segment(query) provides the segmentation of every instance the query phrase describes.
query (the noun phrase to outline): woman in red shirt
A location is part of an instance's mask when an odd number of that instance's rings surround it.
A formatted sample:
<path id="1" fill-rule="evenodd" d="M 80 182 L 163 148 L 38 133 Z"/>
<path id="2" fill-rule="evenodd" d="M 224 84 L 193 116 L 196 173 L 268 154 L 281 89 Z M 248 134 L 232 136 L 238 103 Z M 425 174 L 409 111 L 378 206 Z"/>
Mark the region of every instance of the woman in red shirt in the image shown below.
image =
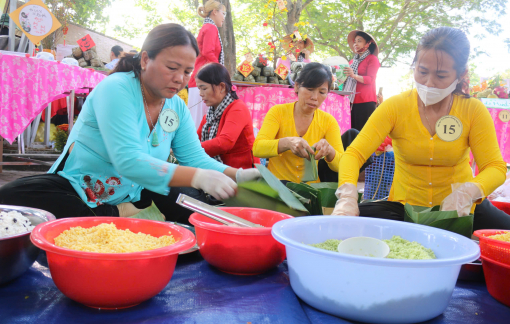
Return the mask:
<path id="1" fill-rule="evenodd" d="M 378 46 L 372 36 L 364 32 L 358 30 L 354 30 L 348 34 L 348 42 L 351 49 L 355 54 L 353 60 L 350 61 L 350 66 L 343 69 L 348 77 L 345 82 L 344 91 L 353 91 L 354 93 L 349 97 L 352 105 L 351 114 L 351 127 L 360 131 L 376 108 L 377 97 L 376 92 L 376 77 L 380 64 L 377 56 L 379 52 Z"/>
<path id="2" fill-rule="evenodd" d="M 198 8 L 198 15 L 204 18 L 204 23 L 199 33 L 197 40 L 200 53 L 196 60 L 192 75 L 188 85 L 189 88 L 188 107 L 197 128 L 200 122 L 207 111 L 208 107 L 203 105 L 196 82 L 196 76 L 202 66 L 209 63 L 219 63 L 224 66 L 224 52 L 218 28 L 222 27 L 226 14 L 226 7 L 217 0 L 208 0 L 205 5 Z"/>
<path id="3" fill-rule="evenodd" d="M 235 86 L 232 86 L 229 73 L 225 67 L 217 63 L 211 63 L 201 68 L 196 77 L 196 81 L 201 98 L 209 110 L 202 120 L 197 131 L 202 146 L 208 155 L 228 166 L 239 168 L 253 168 L 255 163 L 260 163 L 259 159 L 254 157 L 252 151 L 254 140 L 253 126 L 250 113 L 244 102 L 237 97 Z"/>

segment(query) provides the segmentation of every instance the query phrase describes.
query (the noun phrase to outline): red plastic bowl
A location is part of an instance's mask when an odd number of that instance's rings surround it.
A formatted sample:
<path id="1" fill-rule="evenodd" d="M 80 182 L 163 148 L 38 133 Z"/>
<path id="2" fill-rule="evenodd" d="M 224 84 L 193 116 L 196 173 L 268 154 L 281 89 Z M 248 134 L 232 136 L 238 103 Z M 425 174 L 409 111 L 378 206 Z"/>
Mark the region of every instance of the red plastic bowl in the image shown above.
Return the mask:
<path id="1" fill-rule="evenodd" d="M 172 224 L 147 220 L 115 217 L 75 217 L 56 220 L 40 224 L 32 231 L 31 239 L 34 244 L 46 252 L 49 268 L 55 284 L 63 294 L 72 299 L 89 307 L 109 309 L 132 307 L 158 294 L 169 282 L 173 274 L 179 253 L 193 247 L 196 241 L 194 235 L 188 230 Z M 136 233 L 140 232 L 157 237 L 171 233 L 177 242 L 166 247 L 146 251 L 130 253 L 105 253 L 85 252 L 59 247 L 54 244 L 54 238 L 67 229 L 78 226 L 85 228 L 96 226 L 102 223 L 114 223 L 118 229 L 128 229 Z"/>
<path id="2" fill-rule="evenodd" d="M 494 261 L 501 262 L 510 266 L 510 243 L 503 241 L 494 239 L 489 237 L 498 234 L 503 234 L 510 231 L 506 230 L 500 230 L 486 229 L 484 230 L 478 230 L 473 233 L 473 235 L 479 238 L 481 254 L 482 257 L 488 258 Z"/>
<path id="3" fill-rule="evenodd" d="M 510 204 L 509 202 L 491 201 L 492 204 L 497 208 L 510 215 Z"/>
<path id="4" fill-rule="evenodd" d="M 483 256 L 482 254 L 482 264 L 488 290 L 492 297 L 505 305 L 510 307 L 510 266 Z"/>
<path id="5" fill-rule="evenodd" d="M 292 216 L 268 210 L 253 208 L 225 207 L 221 209 L 242 218 L 265 227 L 266 228 L 247 228 L 226 226 L 197 213 L 192 214 L 189 219 L 190 223 L 194 225 L 200 253 L 207 262 L 224 272 L 241 275 L 252 275 L 262 273 L 280 264 L 286 258 L 285 247 L 274 239 L 271 234 L 272 225 L 281 220 L 292 218 Z"/>

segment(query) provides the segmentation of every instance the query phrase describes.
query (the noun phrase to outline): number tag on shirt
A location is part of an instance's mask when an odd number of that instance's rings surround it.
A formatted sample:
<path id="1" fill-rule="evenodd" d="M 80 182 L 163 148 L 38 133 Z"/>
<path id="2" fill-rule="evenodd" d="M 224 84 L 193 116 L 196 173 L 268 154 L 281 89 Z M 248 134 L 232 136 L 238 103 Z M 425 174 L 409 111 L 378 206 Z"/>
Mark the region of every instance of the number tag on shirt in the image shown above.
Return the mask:
<path id="1" fill-rule="evenodd" d="M 508 110 L 502 110 L 498 115 L 500 120 L 505 123 L 509 121 L 510 121 L 510 111 Z"/>
<path id="2" fill-rule="evenodd" d="M 457 117 L 448 115 L 442 117 L 437 121 L 435 129 L 436 129 L 436 133 L 440 139 L 447 142 L 451 142 L 457 140 L 461 135 L 463 130 L 463 126 L 461 121 Z"/>
<path id="3" fill-rule="evenodd" d="M 179 123 L 179 117 L 175 111 L 171 109 L 164 109 L 161 113 L 159 120 L 161 126 L 164 131 L 169 133 L 173 132 L 178 129 Z"/>

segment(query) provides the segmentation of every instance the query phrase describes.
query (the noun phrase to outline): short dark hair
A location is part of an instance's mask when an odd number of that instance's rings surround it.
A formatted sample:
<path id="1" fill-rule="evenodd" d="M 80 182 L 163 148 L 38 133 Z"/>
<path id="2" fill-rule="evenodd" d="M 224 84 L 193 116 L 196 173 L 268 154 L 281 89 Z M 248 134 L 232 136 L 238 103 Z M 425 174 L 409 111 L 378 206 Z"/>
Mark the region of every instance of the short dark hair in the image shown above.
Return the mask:
<path id="1" fill-rule="evenodd" d="M 118 72 L 129 72 L 133 71 L 135 73 L 135 77 L 139 78 L 141 73 L 140 53 L 146 51 L 150 59 L 154 59 L 164 48 L 189 45 L 194 49 L 197 56 L 199 55 L 199 49 L 195 37 L 181 25 L 172 23 L 168 23 L 159 25 L 152 29 L 147 36 L 140 52 L 136 54 L 132 53 L 124 53 L 123 57 L 121 58 L 114 69 L 110 74 Z"/>
<path id="2" fill-rule="evenodd" d="M 468 69 L 468 61 L 470 53 L 470 43 L 465 33 L 459 29 L 448 27 L 441 27 L 430 30 L 422 37 L 418 46 L 416 52 L 413 62 L 413 66 L 415 66 L 420 51 L 425 50 L 433 49 L 436 51 L 443 51 L 449 55 L 455 61 L 454 68 L 456 70 L 457 78 L 460 78 L 464 72 Z M 463 79 L 458 83 L 456 88 L 453 93 L 463 95 L 468 98 L 471 96 L 462 92 L 463 86 L 467 81 Z"/>
<path id="3" fill-rule="evenodd" d="M 226 87 L 227 93 L 231 94 L 232 98 L 239 99 L 235 91 L 232 90 L 231 78 L 227 69 L 222 65 L 218 63 L 210 63 L 205 65 L 200 69 L 195 78 L 212 85 L 213 87 L 218 86 L 222 83 L 224 83 Z"/>
<path id="4" fill-rule="evenodd" d="M 332 85 L 333 79 L 332 74 L 330 69 L 324 65 L 320 63 L 313 62 L 306 64 L 304 68 L 301 71 L 296 81 L 299 87 L 313 88 L 317 88 L 321 86 L 324 82 L 328 82 L 328 93 Z"/>
<path id="5" fill-rule="evenodd" d="M 116 45 L 112 47 L 111 50 L 117 58 L 121 53 L 122 51 L 123 53 L 123 48 L 121 47 L 122 46 Z"/>
<path id="6" fill-rule="evenodd" d="M 355 37 L 357 36 L 361 36 L 366 42 L 373 41 L 374 41 L 371 45 L 370 44 L 368 49 L 370 52 L 370 54 L 373 54 L 376 48 L 375 40 L 371 39 L 373 38 L 369 36 L 369 35 L 364 32 L 360 31 L 358 31 Z"/>

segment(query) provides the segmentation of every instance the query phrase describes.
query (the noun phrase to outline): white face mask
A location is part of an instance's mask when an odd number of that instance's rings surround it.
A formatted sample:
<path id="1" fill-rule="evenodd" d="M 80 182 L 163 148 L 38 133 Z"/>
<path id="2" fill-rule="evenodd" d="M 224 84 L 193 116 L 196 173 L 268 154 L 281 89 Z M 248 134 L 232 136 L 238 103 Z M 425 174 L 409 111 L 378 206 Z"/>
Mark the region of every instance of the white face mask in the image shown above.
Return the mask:
<path id="1" fill-rule="evenodd" d="M 439 102 L 445 98 L 454 91 L 458 83 L 457 78 L 450 86 L 444 89 L 439 89 L 425 86 L 415 81 L 416 86 L 418 94 L 420 98 L 423 102 L 425 106 L 433 105 Z"/>

